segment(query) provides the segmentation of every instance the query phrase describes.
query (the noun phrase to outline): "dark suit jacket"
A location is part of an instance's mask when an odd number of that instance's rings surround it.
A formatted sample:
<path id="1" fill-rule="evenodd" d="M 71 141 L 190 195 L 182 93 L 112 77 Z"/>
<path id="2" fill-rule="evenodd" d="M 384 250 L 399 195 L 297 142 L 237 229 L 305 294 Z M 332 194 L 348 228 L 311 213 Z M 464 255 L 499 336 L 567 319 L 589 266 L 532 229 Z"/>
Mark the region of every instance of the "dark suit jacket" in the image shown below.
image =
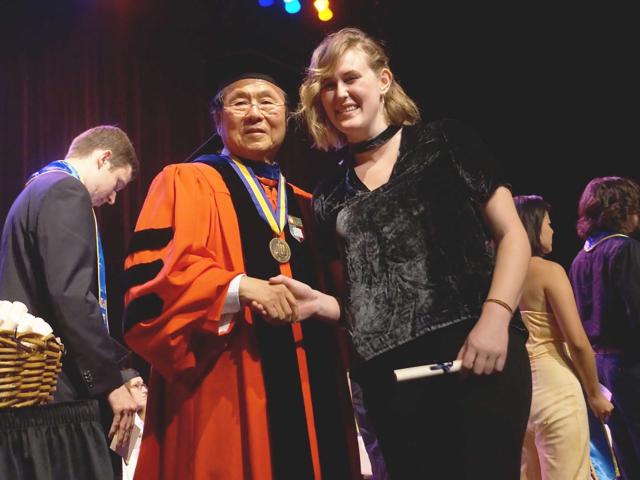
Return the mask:
<path id="1" fill-rule="evenodd" d="M 127 350 L 112 338 L 105 329 L 97 298 L 98 285 L 97 274 L 97 247 L 95 225 L 89 193 L 81 182 L 67 174 L 55 172 L 39 176 L 23 190 L 11 207 L 4 226 L 0 248 L 0 299 L 24 302 L 32 314 L 41 317 L 51 325 L 55 335 L 60 337 L 66 349 L 54 401 L 66 401 L 103 396 L 122 384 L 120 365 L 127 356 Z"/>
<path id="2" fill-rule="evenodd" d="M 586 332 L 592 345 L 597 348 L 621 350 L 630 359 L 640 359 L 640 241 L 630 237 L 613 237 L 604 241 L 588 252 L 581 249 L 573 261 L 569 273 L 579 312 Z M 607 233 L 601 232 L 602 237 Z"/>

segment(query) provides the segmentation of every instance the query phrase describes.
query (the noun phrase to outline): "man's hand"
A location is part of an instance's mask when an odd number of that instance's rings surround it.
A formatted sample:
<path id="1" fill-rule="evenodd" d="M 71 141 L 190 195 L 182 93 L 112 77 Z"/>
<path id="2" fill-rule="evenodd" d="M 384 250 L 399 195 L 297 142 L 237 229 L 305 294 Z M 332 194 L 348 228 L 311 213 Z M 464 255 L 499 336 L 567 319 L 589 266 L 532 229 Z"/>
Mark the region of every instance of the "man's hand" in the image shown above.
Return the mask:
<path id="1" fill-rule="evenodd" d="M 508 327 L 511 315 L 505 315 L 506 311 L 502 312 L 502 306 L 486 304 L 478 321 L 470 332 L 458 354 L 457 359 L 461 359 L 464 368 L 471 370 L 476 374 L 489 374 L 502 371 L 506 361 L 509 336 Z"/>
<path id="2" fill-rule="evenodd" d="M 298 320 L 298 308 L 296 300 L 293 294 L 283 285 L 271 284 L 267 281 L 247 276 L 243 276 L 239 285 L 239 299 L 241 304 L 250 306 L 264 316 L 267 322 L 274 325 L 288 324 Z"/>
<path id="3" fill-rule="evenodd" d="M 110 440 L 115 435 L 117 435 L 117 445 L 124 445 L 128 442 L 134 423 L 134 418 L 138 408 L 137 404 L 127 389 L 125 385 L 122 385 L 110 393 L 107 398 L 114 415 L 111 427 L 108 436 Z"/>
<path id="4" fill-rule="evenodd" d="M 300 321 L 316 314 L 317 312 L 317 306 L 318 292 L 306 284 L 283 275 L 279 275 L 270 279 L 269 283 L 273 285 L 278 285 L 285 286 L 295 298 L 297 302 L 298 312 L 298 320 Z"/>

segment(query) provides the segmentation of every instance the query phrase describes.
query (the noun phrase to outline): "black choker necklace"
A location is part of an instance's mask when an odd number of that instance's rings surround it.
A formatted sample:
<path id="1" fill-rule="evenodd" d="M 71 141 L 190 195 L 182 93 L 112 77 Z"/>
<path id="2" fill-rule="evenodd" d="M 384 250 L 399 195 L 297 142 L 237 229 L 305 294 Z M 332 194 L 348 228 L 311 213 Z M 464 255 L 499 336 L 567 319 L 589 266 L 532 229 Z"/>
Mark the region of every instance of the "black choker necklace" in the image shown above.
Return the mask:
<path id="1" fill-rule="evenodd" d="M 353 154 L 363 153 L 378 147 L 384 144 L 398 132 L 403 127 L 400 125 L 389 125 L 386 129 L 374 137 L 361 142 L 353 143 L 348 144 L 349 151 Z"/>

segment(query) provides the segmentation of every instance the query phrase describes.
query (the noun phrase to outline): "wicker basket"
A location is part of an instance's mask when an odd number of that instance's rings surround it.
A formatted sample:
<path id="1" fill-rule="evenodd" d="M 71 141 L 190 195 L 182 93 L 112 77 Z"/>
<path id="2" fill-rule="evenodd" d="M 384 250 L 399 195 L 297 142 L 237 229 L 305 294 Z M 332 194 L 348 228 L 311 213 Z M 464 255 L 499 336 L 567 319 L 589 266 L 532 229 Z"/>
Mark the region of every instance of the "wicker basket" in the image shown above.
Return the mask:
<path id="1" fill-rule="evenodd" d="M 53 335 L 43 336 L 36 333 L 17 333 L 13 331 L 0 330 L 0 408 L 7 407 L 21 407 L 45 404 L 52 400 L 62 363 L 61 360 L 64 348 Z"/>

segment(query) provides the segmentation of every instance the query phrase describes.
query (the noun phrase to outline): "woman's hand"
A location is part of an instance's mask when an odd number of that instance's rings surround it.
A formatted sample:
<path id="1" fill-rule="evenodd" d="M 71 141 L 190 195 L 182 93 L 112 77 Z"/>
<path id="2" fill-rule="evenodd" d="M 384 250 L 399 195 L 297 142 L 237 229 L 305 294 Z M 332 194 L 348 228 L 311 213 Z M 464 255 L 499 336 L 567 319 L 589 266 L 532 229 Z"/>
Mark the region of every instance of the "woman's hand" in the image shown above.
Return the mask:
<path id="1" fill-rule="evenodd" d="M 590 407 L 592 411 L 601 421 L 606 423 L 614 408 L 613 404 L 599 391 L 597 394 L 587 398 Z"/>
<path id="2" fill-rule="evenodd" d="M 508 327 L 511 315 L 499 305 L 487 303 L 477 323 L 470 332 L 458 354 L 457 359 L 461 359 L 464 368 L 471 370 L 477 374 L 489 374 L 502 371 L 506 361 L 509 336 Z"/>

